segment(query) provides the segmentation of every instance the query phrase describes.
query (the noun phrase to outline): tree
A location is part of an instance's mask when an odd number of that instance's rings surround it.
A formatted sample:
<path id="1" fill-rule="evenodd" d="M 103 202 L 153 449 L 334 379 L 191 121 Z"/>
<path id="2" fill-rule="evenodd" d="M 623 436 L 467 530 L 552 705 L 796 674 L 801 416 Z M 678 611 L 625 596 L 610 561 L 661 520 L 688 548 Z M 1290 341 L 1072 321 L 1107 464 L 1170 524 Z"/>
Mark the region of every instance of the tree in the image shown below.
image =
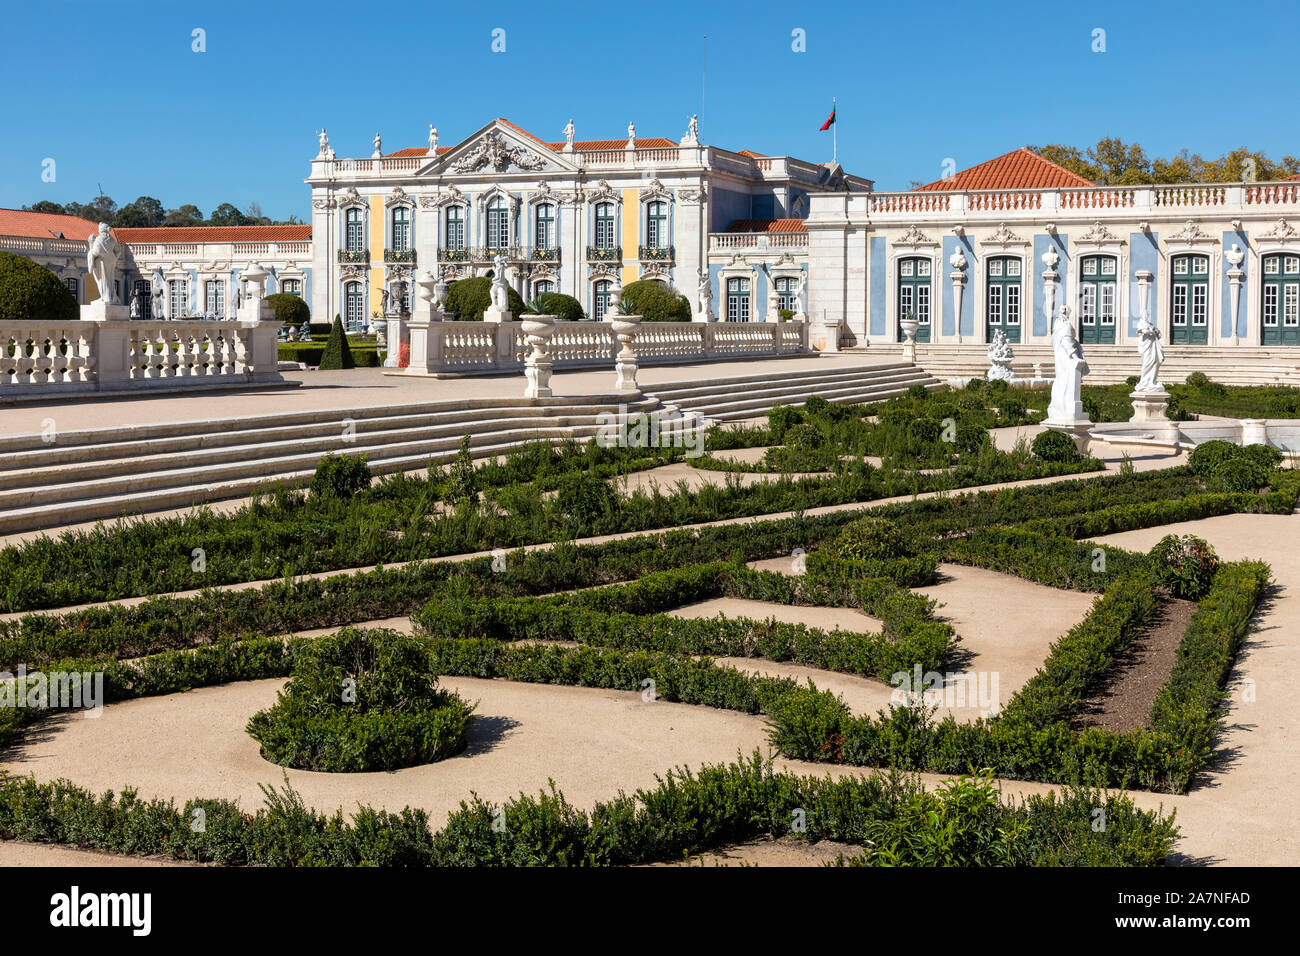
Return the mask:
<path id="1" fill-rule="evenodd" d="M 168 211 L 164 225 L 170 227 L 193 226 L 202 225 L 204 217 L 199 208 L 191 204 L 186 204 Z"/>
<path id="2" fill-rule="evenodd" d="M 310 323 L 310 308 L 302 297 L 287 293 L 278 293 L 266 296 L 265 301 L 274 311 L 277 321 L 282 325 L 289 325 L 298 326 L 304 323 Z"/>
<path id="3" fill-rule="evenodd" d="M 34 320 L 46 322 L 67 322 L 79 319 L 79 310 L 75 297 L 53 273 L 29 259 L 12 253 L 0 251 L 0 320 Z"/>
<path id="4" fill-rule="evenodd" d="M 41 200 L 29 206 L 22 207 L 23 209 L 38 212 L 44 213 L 65 214 L 65 207 L 61 204 L 46 200 Z"/>
<path id="5" fill-rule="evenodd" d="M 112 224 L 116 227 L 140 227 L 149 228 L 162 226 L 166 219 L 166 212 L 162 204 L 158 199 L 147 196 L 141 196 L 135 201 L 120 208 L 114 218 Z"/>
<path id="6" fill-rule="evenodd" d="M 240 226 L 249 224 L 248 219 L 237 207 L 229 203 L 222 203 L 213 212 L 208 222 L 214 226 Z"/>
<path id="7" fill-rule="evenodd" d="M 355 368 L 355 361 L 351 353 L 349 345 L 340 316 L 336 314 L 327 343 L 318 366 L 319 370 L 335 370 Z"/>
<path id="8" fill-rule="evenodd" d="M 640 280 L 631 283 L 624 287 L 621 299 L 621 304 L 625 313 L 632 315 L 641 315 L 646 322 L 691 321 L 691 308 L 689 300 L 662 284 L 653 280 Z"/>
<path id="9" fill-rule="evenodd" d="M 491 305 L 491 278 L 484 276 L 453 281 L 449 284 L 447 311 L 456 315 L 460 321 L 481 321 L 485 310 Z M 521 297 L 514 289 L 507 287 L 508 310 L 516 317 L 525 312 L 526 306 Z"/>
<path id="10" fill-rule="evenodd" d="M 1172 158 L 1149 158 L 1139 144 L 1123 144 L 1119 137 L 1104 138 L 1085 151 L 1061 144 L 1029 147 L 1045 158 L 1099 185 L 1130 185 L 1266 181 L 1286 178 L 1300 173 L 1300 158 L 1288 156 L 1277 162 L 1270 160 L 1265 153 L 1239 147 L 1215 159 L 1207 159 L 1184 148 Z"/>

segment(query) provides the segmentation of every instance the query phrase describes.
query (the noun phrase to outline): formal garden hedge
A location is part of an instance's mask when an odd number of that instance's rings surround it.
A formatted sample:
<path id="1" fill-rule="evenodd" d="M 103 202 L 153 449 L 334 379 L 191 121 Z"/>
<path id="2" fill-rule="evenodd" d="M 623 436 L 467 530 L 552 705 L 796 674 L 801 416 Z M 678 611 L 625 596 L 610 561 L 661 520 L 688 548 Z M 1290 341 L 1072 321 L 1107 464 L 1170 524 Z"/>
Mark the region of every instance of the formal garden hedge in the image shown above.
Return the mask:
<path id="1" fill-rule="evenodd" d="M 460 321 L 482 321 L 484 313 L 491 305 L 491 290 L 492 278 L 484 276 L 456 280 L 448 284 L 448 295 L 446 311 L 452 314 Z M 507 286 L 508 311 L 516 318 L 526 312 L 527 306 L 521 296 L 512 288 Z"/>
<path id="2" fill-rule="evenodd" d="M 581 321 L 585 319 L 585 313 L 580 301 L 572 296 L 560 293 L 542 293 L 534 302 L 529 304 L 528 309 L 540 315 L 552 315 L 562 321 Z"/>
<path id="3" fill-rule="evenodd" d="M 310 307 L 302 296 L 289 293 L 277 293 L 265 297 L 265 302 L 274 311 L 276 320 L 282 325 L 288 325 L 296 328 L 305 323 L 310 324 L 311 314 Z"/>
<path id="4" fill-rule="evenodd" d="M 1004 802 L 988 777 L 963 778 L 931 792 L 912 779 L 879 774 L 832 779 L 778 773 L 757 754 L 730 764 L 667 772 L 654 787 L 596 804 L 590 812 L 573 807 L 558 790 L 520 796 L 497 808 L 474 796 L 453 812 L 442 830 L 434 832 L 424 811 L 408 808 L 396 814 L 363 806 L 346 821 L 341 811 L 328 816 L 309 809 L 291 788 L 264 788 L 265 805 L 251 815 L 229 800 L 193 798 L 178 808 L 173 801 L 142 800 L 134 790 L 96 795 L 65 780 L 48 783 L 0 776 L 0 837 L 228 865 L 302 866 L 616 866 L 680 859 L 718 847 L 765 836 L 846 843 L 858 848 L 842 858 L 848 865 L 991 866 L 1151 866 L 1163 863 L 1179 834 L 1170 815 L 1137 809 L 1128 797 L 1074 789 L 1059 795 Z M 1102 812 L 1108 824 L 1098 831 L 1091 822 Z M 201 810 L 204 827 L 192 825 Z"/>
<path id="5" fill-rule="evenodd" d="M 623 287 L 621 298 L 622 309 L 628 315 L 641 315 L 644 322 L 689 322 L 693 319 L 690 301 L 684 296 L 655 280 L 637 280 Z"/>
<path id="6" fill-rule="evenodd" d="M 429 672 L 427 654 L 418 641 L 396 632 L 370 632 L 349 628 L 299 647 L 288 682 L 272 707 L 255 714 L 248 723 L 247 732 L 261 744 L 262 757 L 283 766 L 315 771 L 340 772 L 386 771 L 438 761 L 463 749 L 474 708 L 452 692 L 439 689 L 436 674 Z"/>

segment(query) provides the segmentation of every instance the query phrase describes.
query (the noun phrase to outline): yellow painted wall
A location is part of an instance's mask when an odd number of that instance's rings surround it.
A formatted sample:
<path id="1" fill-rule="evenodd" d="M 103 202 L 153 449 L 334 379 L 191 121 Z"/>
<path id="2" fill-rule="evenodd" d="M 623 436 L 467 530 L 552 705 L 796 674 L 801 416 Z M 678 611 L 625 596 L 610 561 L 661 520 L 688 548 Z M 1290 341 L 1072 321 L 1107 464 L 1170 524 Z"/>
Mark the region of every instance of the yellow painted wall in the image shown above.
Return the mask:
<path id="1" fill-rule="evenodd" d="M 98 288 L 93 275 L 87 273 L 83 282 L 78 285 L 85 291 L 80 293 L 79 303 L 93 303 L 99 296 Z"/>
<path id="2" fill-rule="evenodd" d="M 624 263 L 631 261 L 634 265 L 624 265 L 621 270 L 621 284 L 625 286 L 638 280 L 638 269 L 635 264 L 638 256 L 639 230 L 639 193 L 637 189 L 622 189 L 622 211 L 623 215 L 621 243 Z"/>
<path id="3" fill-rule="evenodd" d="M 383 195 L 369 196 L 370 212 L 369 247 L 372 260 L 382 260 L 385 243 L 385 211 Z M 372 267 L 369 274 L 370 283 L 369 310 L 371 314 L 381 307 L 384 275 L 384 269 L 380 267 Z"/>

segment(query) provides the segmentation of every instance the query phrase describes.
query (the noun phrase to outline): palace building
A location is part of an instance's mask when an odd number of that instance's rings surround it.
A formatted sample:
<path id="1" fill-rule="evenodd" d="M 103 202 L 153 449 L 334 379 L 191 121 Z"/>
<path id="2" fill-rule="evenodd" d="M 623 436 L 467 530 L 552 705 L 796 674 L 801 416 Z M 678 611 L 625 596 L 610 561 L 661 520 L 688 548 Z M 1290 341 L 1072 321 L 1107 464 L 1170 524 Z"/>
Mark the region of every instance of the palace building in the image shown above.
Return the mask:
<path id="1" fill-rule="evenodd" d="M 427 271 L 448 280 L 491 274 L 500 255 L 508 262 L 507 282 L 527 301 L 547 291 L 576 297 L 590 318 L 603 318 L 613 286 L 644 279 L 659 281 L 687 296 L 698 313 L 703 271 L 709 276 L 712 309 L 719 318 L 737 321 L 775 320 L 774 307 L 796 311 L 795 295 L 807 263 L 807 234 L 802 224 L 812 194 L 831 190 L 858 196 L 870 193 L 872 181 L 847 174 L 839 167 L 700 144 L 694 121 L 681 139 L 639 138 L 631 123 L 625 139 L 575 140 L 571 123 L 563 141 L 549 142 L 498 118 L 454 145 L 442 146 L 432 128 L 428 145 L 384 153 L 378 135 L 370 158 L 338 159 L 322 131 L 321 150 L 311 164 L 313 271 L 320 279 L 311 290 L 314 316 L 341 315 L 350 331 L 366 327 L 381 306 L 383 291 L 396 281 L 410 282 Z"/>
<path id="2" fill-rule="evenodd" d="M 1023 147 L 910 192 L 813 193 L 808 221 L 811 318 L 841 326 L 841 341 L 853 346 L 903 341 L 901 322 L 911 314 L 919 323 L 916 341 L 933 345 L 926 354 L 939 355 L 945 346 L 987 343 L 1000 329 L 1012 344 L 1049 345 L 1052 319 L 1066 307 L 1085 347 L 1134 346 L 1139 319 L 1146 313 L 1170 346 L 1300 346 L 1300 181 L 1099 187 Z"/>
<path id="3" fill-rule="evenodd" d="M 97 222 L 70 215 L 0 208 L 0 250 L 20 255 L 37 263 L 55 274 L 69 290 L 80 305 L 90 302 L 99 294 L 86 270 L 88 239 L 99 229 Z"/>

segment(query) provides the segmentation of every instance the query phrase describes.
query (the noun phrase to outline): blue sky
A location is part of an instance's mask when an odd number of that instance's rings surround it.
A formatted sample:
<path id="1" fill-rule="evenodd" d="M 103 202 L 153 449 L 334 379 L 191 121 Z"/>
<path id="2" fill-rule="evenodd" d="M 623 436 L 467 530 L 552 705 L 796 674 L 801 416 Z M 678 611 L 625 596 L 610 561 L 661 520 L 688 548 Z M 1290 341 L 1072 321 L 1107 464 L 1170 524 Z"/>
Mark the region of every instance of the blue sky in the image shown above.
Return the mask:
<path id="1" fill-rule="evenodd" d="M 707 104 L 700 127 L 704 141 L 824 162 L 831 157 L 831 135 L 816 132 L 837 96 L 839 159 L 850 171 L 876 179 L 878 190 L 941 177 L 946 157 L 963 168 L 1018 146 L 1048 142 L 1088 146 L 1107 134 L 1140 142 L 1151 155 L 1169 155 L 1184 147 L 1213 157 L 1242 144 L 1277 157 L 1300 152 L 1289 107 L 1295 56 L 1285 17 L 1196 2 L 1057 4 L 1007 2 L 818 4 L 762 3 L 461 3 L 127 2 L 74 2 L 8 5 L 0 45 L 0 83 L 8 95 L 0 119 L 0 206 L 15 207 L 42 199 L 88 201 L 102 186 L 120 205 L 148 193 L 170 208 L 191 201 L 207 215 L 217 204 L 258 202 L 267 216 L 309 218 L 309 195 L 303 181 L 322 124 L 339 155 L 369 155 L 374 132 L 382 132 L 385 151 L 425 143 L 430 121 L 448 146 L 500 114 L 546 139 L 557 139 L 571 115 L 580 139 L 621 137 L 632 119 L 640 136 L 681 137 L 689 114 L 700 111 L 703 35 L 708 34 Z M 191 51 L 195 28 L 206 30 L 206 53 Z M 55 159 L 56 182 L 41 181 L 44 159 Z M 806 30 L 806 53 L 791 50 L 795 29 Z M 1105 29 L 1106 52 L 1093 53 L 1093 30 Z M 495 28 L 505 29 L 505 53 L 490 49 Z"/>

